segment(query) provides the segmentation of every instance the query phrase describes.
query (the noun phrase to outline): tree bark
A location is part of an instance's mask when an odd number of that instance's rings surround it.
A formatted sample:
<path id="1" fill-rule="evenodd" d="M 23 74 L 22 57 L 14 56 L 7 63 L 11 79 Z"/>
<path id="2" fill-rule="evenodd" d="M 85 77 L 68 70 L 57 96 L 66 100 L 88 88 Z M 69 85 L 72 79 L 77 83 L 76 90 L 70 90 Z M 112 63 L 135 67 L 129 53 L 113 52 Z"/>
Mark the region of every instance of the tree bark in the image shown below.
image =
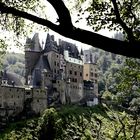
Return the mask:
<path id="1" fill-rule="evenodd" d="M 40 17 L 35 16 L 23 11 L 21 11 L 13 7 L 10 7 L 1 2 L 0 3 L 0 10 L 1 14 L 5 14 L 4 13 L 8 14 L 12 14 L 16 16 L 21 17 L 25 19 L 27 19 L 47 27 L 56 32 L 68 38 L 70 38 L 81 42 L 106 51 L 113 53 L 135 58 L 140 58 L 140 42 L 138 41 L 133 41 L 133 43 L 130 43 L 126 41 L 122 41 L 106 37 L 102 35 L 86 30 L 74 27 L 71 21 L 71 17 L 69 11 L 64 4 L 62 0 L 48 0 L 48 1 L 55 9 L 59 17 L 59 25 L 57 25 L 46 19 L 38 18 Z"/>

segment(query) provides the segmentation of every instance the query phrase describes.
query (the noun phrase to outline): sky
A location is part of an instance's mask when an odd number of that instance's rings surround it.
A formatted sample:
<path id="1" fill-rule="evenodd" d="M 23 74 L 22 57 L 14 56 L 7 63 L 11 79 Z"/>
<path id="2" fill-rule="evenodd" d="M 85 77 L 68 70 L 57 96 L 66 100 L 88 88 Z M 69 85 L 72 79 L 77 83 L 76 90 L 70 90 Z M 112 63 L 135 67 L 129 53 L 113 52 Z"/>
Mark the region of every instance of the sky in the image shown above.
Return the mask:
<path id="1" fill-rule="evenodd" d="M 83 49 L 87 48 L 86 49 L 92 47 L 85 44 L 79 43 L 81 42 L 74 41 L 70 39 L 64 37 L 50 30 L 49 31 L 50 34 L 54 34 L 56 39 L 60 38 L 66 41 L 71 42 L 77 45 L 79 49 L 83 48 Z M 47 5 L 46 10 L 47 15 L 48 19 L 52 21 L 54 23 L 55 23 L 58 17 L 53 7 L 47 2 L 46 5 Z M 77 20 L 77 17 L 74 15 L 78 15 L 76 14 L 71 16 L 72 18 L 72 19 L 74 26 L 88 30 L 93 31 L 90 27 L 86 25 L 86 20 L 83 20 L 77 23 L 73 22 Z M 24 48 L 15 47 L 12 42 L 11 40 L 10 42 L 10 46 L 9 46 L 7 51 L 11 52 L 20 53 L 24 53 Z M 105 36 L 112 37 L 114 33 L 115 32 L 111 32 L 106 29 L 102 30 L 101 29 L 98 33 L 103 35 Z M 41 31 L 39 32 L 41 40 L 45 40 L 45 38 L 47 34 L 46 32 Z M 4 32 L 5 36 L 10 36 L 8 37 L 12 40 L 13 39 L 13 35 L 12 33 Z M 26 38 L 22 38 L 24 39 L 18 40 L 21 41 L 23 44 L 26 40 Z M 4 37 L 3 34 L 3 32 L 0 32 L 0 37 Z M 35 32 L 34 32 L 28 37 L 32 37 Z"/>

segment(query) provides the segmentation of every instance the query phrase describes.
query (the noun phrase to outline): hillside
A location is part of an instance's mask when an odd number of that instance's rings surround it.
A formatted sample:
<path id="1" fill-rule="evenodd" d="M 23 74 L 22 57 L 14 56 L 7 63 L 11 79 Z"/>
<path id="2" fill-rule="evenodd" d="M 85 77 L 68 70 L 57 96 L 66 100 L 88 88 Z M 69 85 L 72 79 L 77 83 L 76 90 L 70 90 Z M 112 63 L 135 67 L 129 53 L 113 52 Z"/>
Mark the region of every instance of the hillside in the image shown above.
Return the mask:
<path id="1" fill-rule="evenodd" d="M 99 105 L 101 106 L 96 106 L 92 108 L 87 107 L 69 106 L 64 106 L 58 109 L 51 108 L 46 110 L 41 116 L 41 117 L 33 119 L 12 124 L 10 126 L 3 134 L 0 134 L 0 140 L 19 140 L 17 139 L 24 140 L 78 140 L 131 140 L 136 140 L 140 139 L 140 130 L 137 128 L 140 127 L 140 119 L 138 118 L 134 118 L 136 117 L 131 114 L 127 114 L 127 113 L 111 109 L 106 106 L 103 106 Z"/>
<path id="2" fill-rule="evenodd" d="M 2 70 L 7 70 L 9 72 L 15 73 L 19 75 L 20 77 L 21 75 L 21 78 L 24 82 L 25 67 L 25 61 L 24 54 L 14 53 L 6 53 L 2 60 Z"/>

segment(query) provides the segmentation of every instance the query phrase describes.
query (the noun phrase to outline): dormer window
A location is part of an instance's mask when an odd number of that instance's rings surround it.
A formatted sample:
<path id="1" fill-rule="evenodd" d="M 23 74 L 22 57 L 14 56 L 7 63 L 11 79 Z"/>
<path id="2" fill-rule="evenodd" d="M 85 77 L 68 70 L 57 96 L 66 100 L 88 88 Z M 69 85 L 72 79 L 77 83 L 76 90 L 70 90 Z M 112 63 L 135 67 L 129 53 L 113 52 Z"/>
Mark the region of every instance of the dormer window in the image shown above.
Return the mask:
<path id="1" fill-rule="evenodd" d="M 2 85 L 7 85 L 8 83 L 8 81 L 6 80 L 2 80 Z"/>

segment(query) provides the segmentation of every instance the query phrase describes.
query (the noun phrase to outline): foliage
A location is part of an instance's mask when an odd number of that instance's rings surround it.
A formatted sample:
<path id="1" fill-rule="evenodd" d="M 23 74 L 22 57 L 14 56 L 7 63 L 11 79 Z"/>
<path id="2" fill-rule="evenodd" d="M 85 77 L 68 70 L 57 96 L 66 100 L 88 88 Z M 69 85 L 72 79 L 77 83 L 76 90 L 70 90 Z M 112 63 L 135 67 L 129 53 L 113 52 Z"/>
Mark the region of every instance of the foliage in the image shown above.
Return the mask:
<path id="1" fill-rule="evenodd" d="M 122 31 L 127 34 L 127 30 L 124 26 L 124 25 L 129 28 L 132 29 L 134 35 L 139 41 L 139 33 L 140 17 L 139 13 L 140 5 L 139 0 L 127 0 L 129 1 L 121 0 L 122 1 L 118 0 L 113 2 L 112 0 L 107 0 L 109 1 L 103 0 L 92 0 L 89 5 L 88 7 L 84 8 L 80 7 L 81 9 L 80 8 L 81 13 L 89 11 L 89 14 L 86 19 L 87 19 L 87 24 L 91 26 L 92 26 L 95 31 L 98 31 L 103 28 L 103 29 L 107 28 L 110 30 Z"/>
<path id="2" fill-rule="evenodd" d="M 76 140 L 118 140 L 122 139 L 131 140 L 139 139 L 140 137 L 140 132 L 138 128 L 140 119 L 139 118 L 135 118 L 131 115 L 124 112 L 117 111 L 113 111 L 113 110 L 104 105 L 105 106 L 96 106 L 92 108 L 85 107 L 85 108 L 74 106 L 69 106 L 61 107 L 61 108 L 57 110 L 53 108 L 47 109 L 41 116 L 38 120 L 38 121 L 33 120 L 27 121 L 24 126 L 18 129 L 12 130 L 8 133 L 7 133 L 3 136 L 3 140 L 5 139 L 9 140 L 12 139 L 16 140 L 17 139 L 25 139 L 23 140 L 29 139 L 40 140 L 44 139 L 55 140 L 69 140 L 67 139 Z"/>
<path id="3" fill-rule="evenodd" d="M 112 93 L 108 91 L 105 91 L 102 96 L 103 99 L 107 100 L 111 100 L 112 98 Z"/>
<path id="4" fill-rule="evenodd" d="M 113 93 L 115 92 L 115 85 L 117 81 L 116 80 L 115 76 L 117 72 L 118 72 L 121 67 L 123 67 L 124 63 L 126 58 L 122 56 L 111 53 L 104 51 L 101 50 L 96 48 L 91 48 L 91 50 L 95 55 L 96 56 L 95 59 L 95 63 L 97 63 L 99 74 L 98 80 L 99 86 L 99 93 L 103 92 L 107 90 Z M 119 40 L 123 40 L 124 38 L 122 33 L 119 32 L 115 34 L 114 35 L 113 37 Z"/>
<path id="5" fill-rule="evenodd" d="M 3 38 L 4 36 L 4 39 L 8 45 L 9 46 L 22 47 L 24 46 L 23 39 L 32 33 L 32 32 L 37 31 L 47 31 L 47 27 L 44 27 L 40 25 L 38 25 L 32 22 L 20 17 L 12 15 L 13 14 L 0 14 L 0 29 L 2 33 L 4 32 L 5 33 L 0 35 L 0 38 Z M 37 15 L 38 17 L 43 16 L 41 17 L 47 18 L 46 14 L 44 9 L 45 7 L 43 2 L 38 0 L 29 0 L 31 1 L 25 0 L 24 1 L 18 0 L 9 0 L 11 1 L 5 0 L 1 0 L 1 2 L 10 7 L 13 7 L 19 10 L 31 13 Z M 5 47 L 7 47 L 6 45 Z"/>
<path id="6" fill-rule="evenodd" d="M 139 111 L 136 113 L 140 113 L 139 103 L 140 97 L 140 86 L 139 88 L 140 82 L 140 60 L 136 59 L 126 59 L 124 67 L 120 69 L 120 70 L 117 74 L 116 80 L 118 81 L 118 84 L 116 84 L 116 89 L 117 93 L 116 94 L 119 104 L 120 103 L 125 107 L 129 108 L 135 111 Z"/>
<path id="7" fill-rule="evenodd" d="M 5 132 L 0 135 L 0 140 L 19 140 L 17 139 L 26 140 L 31 140 L 36 139 L 34 135 L 34 128 L 35 128 L 37 124 L 36 125 L 37 119 L 33 119 L 31 120 L 23 121 L 10 124 L 9 128 L 6 129 Z"/>
<path id="8" fill-rule="evenodd" d="M 13 31 L 17 37 L 19 37 L 22 35 L 28 36 L 26 35 L 30 32 L 27 31 L 32 31 L 32 30 L 34 26 L 35 25 L 31 22 L 28 22 L 24 19 L 16 16 L 14 16 L 10 14 L 0 14 L 0 24 L 2 28 L 2 30 L 7 31 Z M 14 7 L 17 9 L 21 10 L 22 11 L 30 12 L 36 14 L 38 14 L 38 16 L 43 15 L 45 17 L 46 17 L 45 10 L 44 12 L 44 7 L 43 3 L 38 0 L 29 0 L 31 1 L 25 0 L 24 1 L 18 0 L 13 0 L 11 1 L 4 0 L 0 1 L 2 2 L 9 6 Z"/>
<path id="9" fill-rule="evenodd" d="M 1 56 L 0 63 L 0 68 L 2 65 L 2 61 L 1 60 L 4 56 L 6 52 L 7 45 L 3 39 L 0 39 L 0 58 Z"/>

